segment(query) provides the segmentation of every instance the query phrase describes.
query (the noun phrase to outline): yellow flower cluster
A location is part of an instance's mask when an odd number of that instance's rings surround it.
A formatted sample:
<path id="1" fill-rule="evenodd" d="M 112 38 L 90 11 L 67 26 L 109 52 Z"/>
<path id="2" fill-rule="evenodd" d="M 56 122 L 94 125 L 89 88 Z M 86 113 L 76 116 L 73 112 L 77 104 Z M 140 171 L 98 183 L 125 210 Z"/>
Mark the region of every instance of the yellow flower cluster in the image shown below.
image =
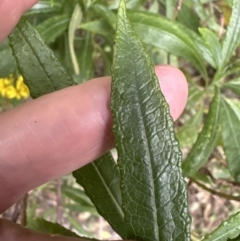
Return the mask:
<path id="1" fill-rule="evenodd" d="M 24 84 L 22 75 L 21 77 L 20 75 L 14 82 L 14 78 L 13 75 L 11 75 L 7 78 L 0 78 L 0 95 L 5 98 L 9 99 L 13 99 L 15 98 L 19 100 L 21 99 L 25 99 L 29 97 L 29 91 L 28 87 Z M 14 83 L 15 81 L 15 85 Z"/>

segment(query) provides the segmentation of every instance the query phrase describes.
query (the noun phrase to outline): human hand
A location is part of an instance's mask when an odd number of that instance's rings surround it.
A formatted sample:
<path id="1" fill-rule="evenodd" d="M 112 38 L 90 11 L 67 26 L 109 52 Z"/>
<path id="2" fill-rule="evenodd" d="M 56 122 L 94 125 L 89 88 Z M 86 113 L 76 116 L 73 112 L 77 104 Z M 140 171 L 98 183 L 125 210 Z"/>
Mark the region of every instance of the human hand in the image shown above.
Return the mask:
<path id="1" fill-rule="evenodd" d="M 0 199 L 0 213 L 5 210 L 14 203 L 25 193 L 35 187 L 55 178 L 59 177 L 72 171 L 96 159 L 113 147 L 114 143 L 111 130 L 112 122 L 109 106 L 110 100 L 110 93 L 111 77 L 104 77 L 92 80 L 80 85 L 67 88 L 29 102 L 10 111 L 6 112 L 0 114 L 0 131 L 1 135 L 0 144 L 0 196 L 5 198 Z M 170 112 L 175 121 L 178 118 L 185 106 L 187 97 L 187 85 L 186 80 L 182 73 L 176 68 L 169 66 L 156 66 L 156 73 L 160 81 L 161 88 L 170 106 Z M 0 4 L 0 42 L 9 33 L 25 10 L 38 1 L 34 0 L 18 0 L 12 1 L 4 0 Z M 5 220 L 0 220 L 0 240 L 22 240 L 26 241 L 37 240 L 49 241 L 55 238 L 44 235 L 36 234 L 28 230 L 22 228 Z M 76 240 L 69 238 L 59 238 L 58 236 L 57 240 Z"/>

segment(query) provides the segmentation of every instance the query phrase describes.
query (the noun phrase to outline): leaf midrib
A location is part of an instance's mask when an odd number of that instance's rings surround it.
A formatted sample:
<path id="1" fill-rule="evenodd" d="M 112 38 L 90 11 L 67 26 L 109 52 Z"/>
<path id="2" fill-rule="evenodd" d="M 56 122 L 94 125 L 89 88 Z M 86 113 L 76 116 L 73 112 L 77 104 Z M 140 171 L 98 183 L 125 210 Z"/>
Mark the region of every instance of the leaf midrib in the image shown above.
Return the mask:
<path id="1" fill-rule="evenodd" d="M 106 183 L 104 178 L 101 174 L 101 173 L 95 163 L 94 162 L 90 164 L 94 165 L 93 166 L 93 167 L 95 170 L 100 179 L 101 179 L 102 183 L 109 194 L 109 196 L 110 196 L 118 211 L 118 214 L 119 212 L 121 218 L 124 219 L 124 214 L 121 207 L 117 201 L 111 190 Z"/>
<path id="2" fill-rule="evenodd" d="M 144 137 L 146 141 L 147 145 L 147 155 L 150 161 L 149 162 L 150 166 L 151 178 L 149 178 L 151 185 L 153 188 L 153 197 L 150 199 L 152 199 L 151 204 L 153 204 L 154 208 L 154 223 L 156 224 L 155 227 L 157 227 L 156 233 L 157 231 L 157 235 L 158 239 L 160 235 L 158 224 L 158 218 L 157 209 L 156 198 L 155 193 L 156 193 L 153 175 L 153 171 L 152 156 L 149 150 L 150 150 L 150 144 L 147 137 L 146 127 L 143 119 L 144 119 L 143 111 L 140 104 L 139 107 L 142 119 L 140 120 L 144 129 L 143 130 Z M 137 71 L 133 63 L 132 52 L 132 46 L 130 45 L 128 40 L 127 43 L 129 46 L 130 57 L 134 74 L 134 79 L 137 79 Z M 139 104 L 140 102 L 140 98 L 139 94 L 137 90 L 137 87 L 134 80 L 134 85 L 135 85 L 137 100 Z M 126 25 L 129 23 L 124 19 L 125 25 L 125 29 L 126 29 Z M 141 42 L 140 44 L 142 45 Z M 126 32 L 126 30 L 124 31 Z M 134 32 L 133 34 L 135 34 Z"/>

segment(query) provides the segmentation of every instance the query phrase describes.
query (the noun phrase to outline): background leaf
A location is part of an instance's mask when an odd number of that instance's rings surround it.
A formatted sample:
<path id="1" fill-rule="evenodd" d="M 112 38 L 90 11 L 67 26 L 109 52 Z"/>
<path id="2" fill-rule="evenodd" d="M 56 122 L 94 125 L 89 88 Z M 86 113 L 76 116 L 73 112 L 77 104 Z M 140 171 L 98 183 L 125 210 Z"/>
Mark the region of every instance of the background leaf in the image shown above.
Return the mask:
<path id="1" fill-rule="evenodd" d="M 199 36 L 194 32 L 190 30 L 184 26 L 178 23 L 169 20 L 159 15 L 142 12 L 133 12 L 129 14 L 130 22 L 134 24 L 134 28 L 141 40 L 147 44 L 150 44 L 159 48 L 163 49 L 172 54 L 183 57 L 184 59 L 188 61 L 192 64 L 205 76 L 207 75 L 204 63 L 204 59 L 210 64 L 214 65 L 211 55 L 208 49 L 203 45 L 201 40 Z M 141 19 L 141 21 L 138 20 Z"/>
<path id="2" fill-rule="evenodd" d="M 78 75 L 79 75 L 79 68 L 77 58 L 75 53 L 74 46 L 75 32 L 82 20 L 82 12 L 81 8 L 79 4 L 76 4 L 76 5 L 72 14 L 72 16 L 69 24 L 68 35 L 68 39 L 70 54 L 74 71 L 75 74 Z"/>
<path id="3" fill-rule="evenodd" d="M 48 44 L 55 41 L 57 37 L 59 37 L 63 32 L 67 30 L 69 22 L 70 19 L 68 15 L 57 15 L 59 16 L 55 16 L 46 20 L 37 26 L 36 29 L 47 44 Z"/>
<path id="4" fill-rule="evenodd" d="M 81 237 L 75 233 L 58 224 L 59 223 L 53 223 L 41 218 L 39 218 L 34 220 L 26 226 L 28 227 L 28 228 L 41 233 L 55 235 L 67 236 L 68 237 L 82 238 L 87 241 L 88 240 L 96 240 L 94 239 L 89 239 L 85 237 Z"/>
<path id="5" fill-rule="evenodd" d="M 93 53 L 94 51 L 92 43 L 92 35 L 90 32 L 86 31 L 85 34 L 85 39 L 83 40 L 82 41 L 78 51 L 78 63 L 80 67 L 80 74 L 78 79 L 77 80 L 78 83 L 81 83 L 85 81 L 89 80 L 94 77 L 94 64 Z"/>
<path id="6" fill-rule="evenodd" d="M 240 95 L 240 79 L 235 79 L 230 81 L 229 81 L 225 83 L 224 82 L 224 86 L 229 88 L 237 94 Z"/>
<path id="7" fill-rule="evenodd" d="M 213 150 L 215 146 L 219 132 L 220 128 L 219 120 L 220 116 L 220 94 L 219 89 L 216 88 L 214 97 L 209 108 L 209 110 L 207 118 L 205 122 L 202 130 L 198 136 L 197 140 L 191 150 L 187 157 L 187 158 L 183 163 L 183 171 L 186 176 L 192 176 L 205 164 Z"/>
<path id="8" fill-rule="evenodd" d="M 222 60 L 221 50 L 221 46 L 217 37 L 215 33 L 214 33 L 210 30 L 206 28 L 199 28 L 199 30 L 209 50 L 212 54 L 212 56 L 216 64 L 216 67 L 220 67 Z"/>
<path id="9" fill-rule="evenodd" d="M 129 22 L 126 15 L 124 1 L 121 1 L 118 14 L 118 20 L 112 72 L 113 79 L 112 84 L 111 109 L 114 123 L 113 130 L 116 142 L 115 143 L 118 154 L 118 163 L 120 167 L 122 198 L 122 205 L 125 216 L 123 217 L 127 227 L 127 238 L 132 239 L 149 241 L 164 240 L 186 241 L 190 240 L 189 233 L 189 226 L 190 220 L 188 215 L 187 204 L 186 186 L 181 171 L 181 154 L 173 132 L 173 121 L 170 116 L 168 106 L 160 90 L 159 83 L 152 66 L 139 39 L 138 39 Z"/>
<path id="10" fill-rule="evenodd" d="M 221 63 L 221 67 L 224 67 L 232 56 L 234 52 L 239 44 L 240 40 L 240 17 L 239 19 L 240 13 L 240 1 L 238 0 L 233 0 L 232 13 L 231 17 L 230 22 L 227 29 L 226 36 L 223 42 L 222 51 L 222 55 L 223 59 Z"/>
<path id="11" fill-rule="evenodd" d="M 74 84 L 73 80 L 69 76 L 56 58 L 51 50 L 46 46 L 38 33 L 34 29 L 26 20 L 22 19 L 9 37 L 11 47 L 19 69 L 24 78 L 25 83 L 28 85 L 32 97 L 35 98 L 48 93 L 65 88 Z"/>
<path id="12" fill-rule="evenodd" d="M 236 238 L 240 233 L 240 213 L 236 213 L 236 214 L 229 217 L 228 220 L 224 221 L 219 227 L 210 234 L 205 237 L 202 241 L 228 241 L 230 239 Z M 237 240 L 239 240 L 238 238 Z"/>
<path id="13" fill-rule="evenodd" d="M 15 72 L 17 68 L 15 59 L 14 58 L 12 55 L 12 53 L 11 49 L 8 45 L 8 41 L 6 40 L 5 42 L 0 45 L 0 78 L 4 77 L 8 77 L 11 74 Z"/>
<path id="14" fill-rule="evenodd" d="M 222 138 L 224 149 L 226 155 L 228 166 L 229 169 L 231 174 L 237 182 L 240 182 L 240 127 L 240 107 L 239 103 L 238 103 L 233 100 L 228 99 L 226 98 L 222 98 L 222 111 L 221 115 L 222 133 Z"/>

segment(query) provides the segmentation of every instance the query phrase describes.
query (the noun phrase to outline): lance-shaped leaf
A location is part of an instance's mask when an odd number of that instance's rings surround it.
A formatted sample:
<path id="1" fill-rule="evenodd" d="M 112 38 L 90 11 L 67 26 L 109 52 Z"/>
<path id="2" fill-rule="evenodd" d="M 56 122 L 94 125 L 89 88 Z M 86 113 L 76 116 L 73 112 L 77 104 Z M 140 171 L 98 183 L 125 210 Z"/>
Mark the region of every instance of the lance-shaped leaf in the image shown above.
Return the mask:
<path id="1" fill-rule="evenodd" d="M 228 165 L 229 170 L 231 174 L 237 182 L 240 182 L 240 143 L 240 106 L 238 101 L 238 103 L 232 100 L 224 98 L 223 100 L 222 98 L 222 111 L 221 115 L 222 133 L 222 139 Z"/>
<path id="2" fill-rule="evenodd" d="M 209 50 L 212 54 L 212 56 L 216 64 L 216 67 L 220 67 L 221 61 L 222 63 L 221 47 L 218 39 L 215 33 L 213 33 L 210 29 L 204 28 L 199 28 L 199 30 Z"/>
<path id="3" fill-rule="evenodd" d="M 230 239 L 232 240 L 238 236 L 239 236 L 240 232 L 240 214 L 239 212 L 231 216 L 225 221 L 221 223 L 219 227 L 210 234 L 205 237 L 202 241 L 230 241 Z M 236 241 L 238 240 L 240 239 L 236 239 Z"/>
<path id="4" fill-rule="evenodd" d="M 187 208 L 187 202 L 186 185 L 182 176 L 181 165 L 181 153 L 173 131 L 173 121 L 169 113 L 169 108 L 160 90 L 159 83 L 149 58 L 146 54 L 142 44 L 132 28 L 126 15 L 125 1 L 121 1 L 118 14 L 118 20 L 112 72 L 113 77 L 111 101 L 111 108 L 114 124 L 113 130 L 115 137 L 115 142 L 118 154 L 118 163 L 120 167 L 122 198 L 122 207 L 125 215 L 124 220 L 127 227 L 127 238 L 131 239 L 149 241 L 168 241 L 166 240 L 185 241 L 190 240 L 189 235 L 189 225 L 190 221 Z"/>
<path id="5" fill-rule="evenodd" d="M 101 4 L 94 4 L 92 7 L 95 12 L 96 12 L 98 16 L 100 16 L 105 19 L 106 19 L 109 25 L 114 29 L 116 28 L 116 16 L 110 9 L 105 6 Z"/>
<path id="6" fill-rule="evenodd" d="M 219 132 L 220 128 L 219 120 L 220 116 L 220 93 L 218 88 L 216 88 L 215 93 L 215 95 L 212 101 L 210 106 L 208 115 L 203 128 L 198 137 L 193 147 L 188 155 L 187 159 L 183 162 L 183 170 L 185 175 L 187 176 L 191 176 L 195 174 L 207 161 L 215 146 Z"/>
<path id="7" fill-rule="evenodd" d="M 142 41 L 148 45 L 152 45 L 156 47 L 164 50 L 170 53 L 183 58 L 188 61 L 196 67 L 204 76 L 208 76 L 204 64 L 204 60 L 206 61 L 214 67 L 215 67 L 215 63 L 212 57 L 211 53 L 205 46 L 202 42 L 202 40 L 199 35 L 189 29 L 181 24 L 172 21 L 157 14 L 148 13 L 144 12 L 129 12 L 129 18 L 134 27 L 135 30 Z M 106 21 L 100 20 L 89 22 L 81 25 L 80 27 L 87 30 L 106 36 L 111 35 L 112 30 L 107 25 Z"/>
<path id="8" fill-rule="evenodd" d="M 50 43 L 54 41 L 58 37 L 67 29 L 70 19 L 68 15 L 64 14 L 66 15 L 61 15 L 55 16 L 46 20 L 37 26 L 36 28 L 39 33 L 46 43 Z"/>
<path id="9" fill-rule="evenodd" d="M 32 222 L 27 225 L 28 228 L 38 232 L 41 233 L 54 235 L 58 235 L 70 237 L 79 238 L 79 241 L 83 241 L 81 240 L 88 241 L 98 241 L 95 239 L 91 239 L 77 235 L 76 233 L 69 230 L 62 226 L 57 223 L 53 223 L 48 221 L 41 218 L 37 218 L 37 219 L 30 221 Z M 41 235 L 40 237 L 42 237 Z"/>
<path id="10" fill-rule="evenodd" d="M 240 78 L 238 79 L 232 80 L 225 83 L 224 86 L 228 87 L 229 88 L 237 94 L 240 95 Z"/>
<path id="11" fill-rule="evenodd" d="M 35 29 L 26 20 L 22 19 L 13 31 L 9 38 L 11 47 L 19 69 L 24 78 L 25 83 L 28 85 L 32 97 L 35 98 L 48 93 L 65 88 L 74 84 L 73 80 L 71 79 L 52 52 L 44 43 L 42 39 Z"/>
<path id="12" fill-rule="evenodd" d="M 221 67 L 228 63 L 229 60 L 233 54 L 237 47 L 240 42 L 240 1 L 238 0 L 233 0 L 232 13 L 231 17 L 230 22 L 227 29 L 226 36 L 223 43 L 222 52 L 222 56 L 223 58 L 221 63 Z"/>
<path id="13" fill-rule="evenodd" d="M 13 58 L 11 49 L 8 44 L 8 41 L 4 41 L 0 46 L 0 78 L 4 77 L 8 77 L 11 74 L 15 72 L 17 67 L 16 68 L 16 63 L 14 57 Z"/>
<path id="14" fill-rule="evenodd" d="M 81 8 L 79 4 L 76 4 L 76 5 L 73 12 L 69 25 L 68 35 L 68 39 L 70 54 L 74 71 L 76 75 L 79 75 L 80 70 L 79 69 L 77 58 L 74 48 L 75 32 L 79 24 L 81 23 L 82 19 L 82 12 Z"/>
<path id="15" fill-rule="evenodd" d="M 31 221 L 27 226 L 28 228 L 36 231 L 42 233 L 58 235 L 61 235 L 71 237 L 78 237 L 79 239 L 79 236 L 75 233 L 58 224 L 59 223 L 53 223 L 41 218 L 36 218 L 38 219 L 31 220 Z"/>
<path id="16" fill-rule="evenodd" d="M 80 47 L 78 51 L 78 61 L 80 68 L 80 74 L 78 78 L 77 82 L 81 83 L 85 81 L 89 80 L 94 77 L 94 62 L 93 53 L 94 51 L 93 46 L 91 41 L 92 35 L 91 33 L 86 31 L 84 40 L 82 41 Z"/>
<path id="17" fill-rule="evenodd" d="M 157 14 L 153 14 L 142 12 L 133 12 L 129 14 L 130 21 L 133 25 L 135 30 L 142 41 L 146 43 L 157 47 L 163 49 L 172 54 L 183 57 L 184 59 L 188 61 L 192 64 L 205 76 L 207 75 L 205 66 L 203 61 L 205 60 L 209 63 L 214 66 L 214 62 L 212 58 L 211 54 L 208 49 L 204 45 L 200 37 L 193 31 L 192 31 L 183 25 L 172 21 Z M 138 20 L 141 19 L 141 21 Z"/>
<path id="18" fill-rule="evenodd" d="M 110 152 L 109 152 L 94 162 L 87 165 L 72 173 L 78 183 L 83 187 L 86 193 L 90 198 L 95 205 L 100 215 L 102 215 L 109 223 L 112 227 L 122 238 L 126 238 L 126 233 L 124 221 L 124 215 L 122 209 L 122 200 L 120 186 L 120 176 L 118 167 L 115 162 Z"/>

